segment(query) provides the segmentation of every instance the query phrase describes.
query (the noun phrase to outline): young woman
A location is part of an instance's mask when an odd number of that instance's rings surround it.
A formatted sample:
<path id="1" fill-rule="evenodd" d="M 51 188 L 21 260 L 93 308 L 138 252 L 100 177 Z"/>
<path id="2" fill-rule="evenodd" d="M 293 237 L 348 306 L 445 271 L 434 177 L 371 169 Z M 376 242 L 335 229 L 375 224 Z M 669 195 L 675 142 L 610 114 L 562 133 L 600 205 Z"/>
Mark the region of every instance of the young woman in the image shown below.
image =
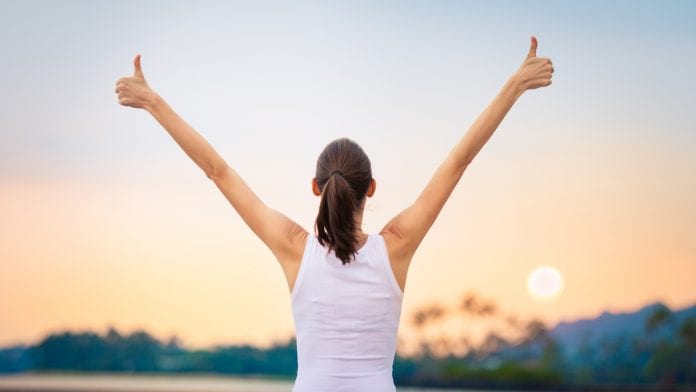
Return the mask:
<path id="1" fill-rule="evenodd" d="M 147 84 L 142 71 L 139 54 L 134 58 L 135 75 L 118 79 L 115 90 L 121 105 L 147 110 L 215 184 L 249 227 L 272 251 L 284 272 L 290 292 L 297 337 L 298 372 L 292 392 L 325 391 L 395 391 L 392 372 L 402 300 L 407 274 L 412 257 L 467 167 L 490 137 L 515 102 L 525 91 L 550 85 L 554 70 L 550 58 L 536 57 L 537 41 L 532 35 L 529 52 L 520 67 L 511 75 L 495 98 L 453 148 L 415 201 L 387 223 L 379 233 L 364 233 L 361 227 L 366 198 L 373 196 L 376 186 L 368 157 L 357 143 L 345 137 L 329 143 L 319 156 L 312 184 L 312 192 L 321 199 L 313 235 L 280 212 L 266 205 L 249 187 L 231 166 Z"/>

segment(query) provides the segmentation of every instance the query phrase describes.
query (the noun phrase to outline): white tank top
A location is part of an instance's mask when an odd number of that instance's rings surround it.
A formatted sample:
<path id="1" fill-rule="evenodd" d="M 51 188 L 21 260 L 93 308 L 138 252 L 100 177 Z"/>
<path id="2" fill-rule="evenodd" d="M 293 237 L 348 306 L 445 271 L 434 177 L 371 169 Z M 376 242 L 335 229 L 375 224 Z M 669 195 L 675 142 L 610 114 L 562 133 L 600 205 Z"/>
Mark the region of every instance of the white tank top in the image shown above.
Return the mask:
<path id="1" fill-rule="evenodd" d="M 359 249 L 355 259 L 345 265 L 331 251 L 327 256 L 327 248 L 322 247 L 315 235 L 309 233 L 296 280 L 291 295 L 293 317 L 296 328 L 298 371 L 292 392 L 359 392 L 363 391 L 378 392 L 396 391 L 392 375 L 403 294 L 391 269 L 384 238 L 378 234 L 370 234 L 366 243 Z"/>

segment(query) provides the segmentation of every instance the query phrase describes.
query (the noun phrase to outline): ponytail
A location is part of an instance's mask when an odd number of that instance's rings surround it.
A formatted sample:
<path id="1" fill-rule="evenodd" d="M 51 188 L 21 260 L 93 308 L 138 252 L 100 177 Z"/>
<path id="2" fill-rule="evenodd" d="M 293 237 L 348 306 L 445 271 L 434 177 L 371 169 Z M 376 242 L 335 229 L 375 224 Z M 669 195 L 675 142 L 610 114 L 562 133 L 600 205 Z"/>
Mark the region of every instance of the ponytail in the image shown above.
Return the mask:
<path id="1" fill-rule="evenodd" d="M 345 266 L 356 254 L 358 241 L 355 214 L 365 196 L 372 179 L 370 161 L 359 145 L 347 138 L 340 138 L 327 145 L 321 154 L 317 163 L 316 181 L 321 190 L 321 200 L 315 226 L 319 243 L 323 246 L 328 244 L 328 252 L 334 251 L 336 257 L 340 259 Z"/>
<path id="2" fill-rule="evenodd" d="M 329 246 L 329 251 L 333 250 L 337 258 L 341 260 L 344 265 L 354 256 L 358 241 L 356 237 L 356 223 L 354 217 L 354 212 L 357 206 L 355 194 L 347 180 L 335 171 L 329 178 L 323 189 L 317 220 L 318 240 L 323 246 L 326 242 Z"/>

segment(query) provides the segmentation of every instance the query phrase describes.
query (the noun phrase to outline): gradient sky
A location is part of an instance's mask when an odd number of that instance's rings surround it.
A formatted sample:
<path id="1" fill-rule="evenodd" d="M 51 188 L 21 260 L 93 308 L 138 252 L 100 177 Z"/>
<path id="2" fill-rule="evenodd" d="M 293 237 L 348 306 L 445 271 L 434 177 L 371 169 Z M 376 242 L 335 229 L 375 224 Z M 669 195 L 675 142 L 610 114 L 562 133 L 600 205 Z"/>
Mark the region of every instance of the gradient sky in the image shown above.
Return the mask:
<path id="1" fill-rule="evenodd" d="M 549 323 L 599 315 L 603 311 L 632 311 L 656 299 L 676 308 L 696 303 L 696 23 L 696 1 L 480 2 L 446 1 L 341 2 L 58 2 L 0 2 L 0 234 L 0 345 L 35 342 L 47 333 L 64 329 L 146 328 L 160 338 L 175 333 L 191 346 L 246 342 L 263 345 L 292 336 L 294 330 L 287 284 L 273 254 L 257 239 L 205 175 L 147 112 L 118 105 L 114 89 L 117 78 L 133 75 L 132 57 L 141 52 L 143 72 L 150 85 L 214 146 L 266 202 L 311 230 L 318 202 L 309 189 L 316 158 L 326 144 L 339 136 L 353 137 L 370 156 L 378 186 L 364 217 L 365 230 L 374 232 L 413 201 L 441 161 L 525 58 L 531 34 L 539 38 L 538 56 L 551 58 L 555 68 L 553 85 L 524 94 L 471 165 L 414 257 L 407 281 L 400 337 L 409 337 L 408 317 L 416 307 L 434 302 L 455 304 L 465 292 L 474 291 L 523 318 L 540 317 Z M 553 265 L 565 276 L 565 290 L 553 303 L 538 303 L 526 291 L 526 277 L 538 265 Z"/>

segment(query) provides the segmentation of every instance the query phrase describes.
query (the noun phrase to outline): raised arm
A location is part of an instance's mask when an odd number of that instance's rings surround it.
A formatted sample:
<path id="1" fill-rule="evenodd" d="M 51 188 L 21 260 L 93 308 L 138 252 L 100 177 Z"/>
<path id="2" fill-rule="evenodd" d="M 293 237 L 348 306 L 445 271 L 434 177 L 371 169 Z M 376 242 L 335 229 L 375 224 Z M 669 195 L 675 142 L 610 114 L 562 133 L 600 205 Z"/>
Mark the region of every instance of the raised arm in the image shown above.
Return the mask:
<path id="1" fill-rule="evenodd" d="M 407 270 L 411 259 L 417 248 L 437 217 L 467 167 L 491 136 L 515 102 L 526 90 L 550 85 L 553 68 L 550 59 L 536 56 L 537 41 L 535 37 L 531 37 L 531 45 L 527 56 L 521 66 L 506 82 L 490 104 L 479 116 L 465 135 L 461 138 L 438 168 L 429 182 L 412 205 L 401 212 L 386 224 L 381 233 L 385 237 L 392 262 L 403 270 Z"/>
<path id="2" fill-rule="evenodd" d="M 285 268 L 288 263 L 299 262 L 303 249 L 302 240 L 307 232 L 299 225 L 284 215 L 266 205 L 243 180 L 223 159 L 204 138 L 187 123 L 168 105 L 166 101 L 151 89 L 145 79 L 140 64 L 140 54 L 134 58 L 135 71 L 133 76 L 118 79 L 115 90 L 121 105 L 145 109 L 159 122 L 185 152 L 203 171 L 208 178 L 212 180 L 250 228 L 271 250 Z"/>

